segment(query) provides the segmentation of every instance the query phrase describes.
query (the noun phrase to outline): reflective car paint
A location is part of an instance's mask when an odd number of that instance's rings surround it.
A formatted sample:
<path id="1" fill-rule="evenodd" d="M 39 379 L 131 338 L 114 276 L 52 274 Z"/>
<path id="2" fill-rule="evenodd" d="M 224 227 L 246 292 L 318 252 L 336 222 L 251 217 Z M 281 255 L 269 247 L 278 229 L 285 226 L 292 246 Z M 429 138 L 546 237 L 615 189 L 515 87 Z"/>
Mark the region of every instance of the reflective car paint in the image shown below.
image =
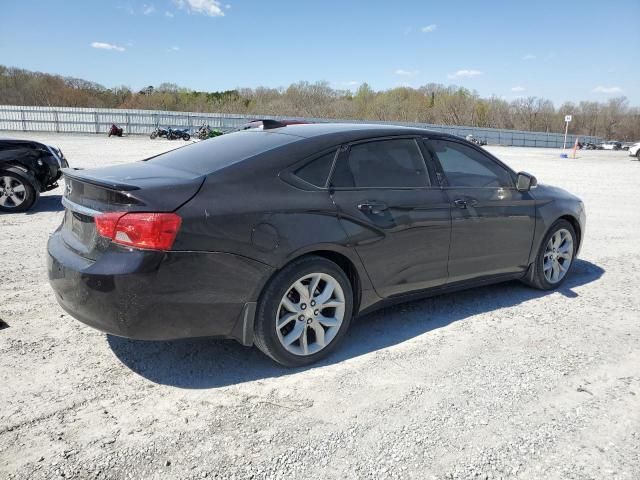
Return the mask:
<path id="1" fill-rule="evenodd" d="M 182 164 L 166 165 L 163 159 L 83 172 L 68 172 L 69 178 L 96 190 L 97 195 L 71 197 L 70 202 L 81 207 L 87 202 L 100 211 L 116 208 L 108 202 L 119 201 L 118 209 L 175 211 L 183 220 L 171 252 L 155 252 L 124 248 L 96 239 L 95 255 L 83 255 L 63 224 L 49 240 L 49 276 L 59 302 L 75 317 L 105 331 L 129 337 L 163 339 L 210 335 L 232 337 L 250 345 L 253 325 L 252 312 L 271 276 L 295 258 L 311 253 L 327 256 L 348 271 L 354 285 L 356 312 L 364 312 L 391 302 L 509 278 L 523 277 L 548 227 L 560 217 L 570 218 L 583 237 L 585 216 L 581 202 L 566 192 L 542 186 L 529 192 L 519 192 L 515 188 L 465 192 L 476 203 L 462 211 L 453 202 L 462 193 L 448 188 L 436 165 L 428 164 L 432 185 L 418 189 L 335 189 L 328 185 L 318 187 L 296 179 L 292 172 L 308 158 L 326 150 L 362 140 L 394 136 L 463 140 L 414 128 L 381 126 L 316 124 L 235 133 L 227 136 L 242 140 L 248 135 L 287 135 L 286 143 L 235 161 L 225 161 L 210 172 L 194 171 L 187 165 L 190 152 L 197 152 L 196 166 L 206 165 L 206 145 L 226 136 L 200 142 L 200 147 L 181 147 Z M 382 211 L 364 211 L 357 207 L 364 202 L 386 204 Z M 161 174 L 154 164 L 190 173 Z M 502 259 L 497 253 L 498 247 L 509 253 Z M 125 198 L 138 200 L 126 205 Z M 469 144 L 491 158 L 483 149 Z"/>

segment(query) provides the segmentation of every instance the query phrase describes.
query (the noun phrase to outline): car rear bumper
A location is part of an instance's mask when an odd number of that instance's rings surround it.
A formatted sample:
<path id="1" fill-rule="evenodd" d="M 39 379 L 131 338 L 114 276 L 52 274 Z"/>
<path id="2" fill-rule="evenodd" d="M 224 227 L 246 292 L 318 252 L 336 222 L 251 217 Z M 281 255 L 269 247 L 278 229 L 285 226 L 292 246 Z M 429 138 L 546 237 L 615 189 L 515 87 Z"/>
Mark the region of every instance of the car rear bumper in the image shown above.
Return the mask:
<path id="1" fill-rule="evenodd" d="M 95 262 L 83 258 L 68 248 L 57 231 L 50 238 L 48 244 L 48 271 L 50 283 L 62 308 L 81 322 L 107 333 L 128 338 L 144 340 L 163 340 L 207 336 L 235 338 L 250 345 L 253 320 L 250 316 L 255 300 L 273 270 L 264 264 L 234 254 L 201 252 L 161 252 L 119 248 L 106 252 Z"/>

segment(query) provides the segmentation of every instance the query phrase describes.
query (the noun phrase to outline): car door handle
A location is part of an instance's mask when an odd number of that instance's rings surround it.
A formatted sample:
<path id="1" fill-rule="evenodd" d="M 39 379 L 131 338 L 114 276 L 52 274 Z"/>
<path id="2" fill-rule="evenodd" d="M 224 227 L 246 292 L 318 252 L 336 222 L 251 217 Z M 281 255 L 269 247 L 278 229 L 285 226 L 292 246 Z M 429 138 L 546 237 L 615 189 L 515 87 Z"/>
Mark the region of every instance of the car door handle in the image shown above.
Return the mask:
<path id="1" fill-rule="evenodd" d="M 376 214 L 380 214 L 389 207 L 385 203 L 371 202 L 364 202 L 366 203 L 361 203 L 356 206 L 361 211 L 365 213 Z"/>
<path id="2" fill-rule="evenodd" d="M 477 200 L 473 199 L 469 200 L 461 199 L 457 199 L 453 202 L 456 207 L 463 209 L 465 209 L 469 206 L 474 207 L 478 204 Z"/>

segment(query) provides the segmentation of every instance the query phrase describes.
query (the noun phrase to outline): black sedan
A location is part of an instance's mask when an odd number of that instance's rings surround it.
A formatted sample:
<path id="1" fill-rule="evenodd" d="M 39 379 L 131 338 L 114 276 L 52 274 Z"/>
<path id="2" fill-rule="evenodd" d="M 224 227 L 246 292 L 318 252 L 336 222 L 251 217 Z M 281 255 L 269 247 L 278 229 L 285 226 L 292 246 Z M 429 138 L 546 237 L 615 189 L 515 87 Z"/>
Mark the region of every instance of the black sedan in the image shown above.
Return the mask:
<path id="1" fill-rule="evenodd" d="M 30 140 L 6 139 L 0 139 L 0 212 L 24 212 L 33 206 L 42 192 L 57 188 L 57 181 L 62 174 L 62 168 L 68 167 L 67 161 L 59 148 Z"/>
<path id="2" fill-rule="evenodd" d="M 114 335 L 140 339 L 171 339 L 202 336 L 223 336 L 257 347 L 280 364 L 291 366 L 306 365 L 330 353 L 345 335 L 353 317 L 387 304 L 517 278 L 538 289 L 556 289 L 566 278 L 584 235 L 585 213 L 581 200 L 558 188 L 539 185 L 531 174 L 516 173 L 482 148 L 456 137 L 418 129 L 389 126 L 328 124 L 278 126 L 270 123 L 262 129 L 251 129 L 214 138 L 132 164 L 80 171 L 66 169 L 65 218 L 48 243 L 49 280 L 62 307 L 82 322 Z"/>

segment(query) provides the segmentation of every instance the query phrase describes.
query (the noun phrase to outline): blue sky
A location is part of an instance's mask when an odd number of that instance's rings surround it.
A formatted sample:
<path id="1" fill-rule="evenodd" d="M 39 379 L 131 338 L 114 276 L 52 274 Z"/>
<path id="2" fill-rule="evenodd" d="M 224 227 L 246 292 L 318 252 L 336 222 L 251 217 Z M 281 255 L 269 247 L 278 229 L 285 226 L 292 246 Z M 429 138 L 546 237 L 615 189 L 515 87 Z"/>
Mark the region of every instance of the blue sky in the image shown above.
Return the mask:
<path id="1" fill-rule="evenodd" d="M 627 95 L 632 105 L 640 105 L 640 0 L 584 1 L 436 1 L 260 0 L 64 0 L 3 0 L 0 42 L 0 64 L 79 77 L 111 87 L 124 84 L 136 89 L 167 81 L 198 90 L 220 90 L 248 86 L 282 87 L 297 81 L 328 81 L 333 87 L 354 89 L 364 80 L 378 90 L 401 85 L 419 86 L 430 82 L 461 85 L 478 91 L 482 96 L 496 95 L 510 100 L 518 96 L 541 96 L 555 101 L 604 100 L 613 96 Z"/>

